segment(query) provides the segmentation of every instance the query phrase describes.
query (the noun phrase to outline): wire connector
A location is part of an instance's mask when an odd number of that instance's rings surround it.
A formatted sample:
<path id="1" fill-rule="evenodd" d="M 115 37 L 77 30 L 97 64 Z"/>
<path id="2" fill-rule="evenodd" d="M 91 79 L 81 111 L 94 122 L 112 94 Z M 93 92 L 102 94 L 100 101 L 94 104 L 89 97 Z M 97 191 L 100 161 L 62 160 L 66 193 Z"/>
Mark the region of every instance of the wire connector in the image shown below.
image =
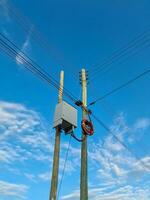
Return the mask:
<path id="1" fill-rule="evenodd" d="M 83 102 L 80 100 L 79 100 L 75 102 L 75 105 L 79 106 L 79 107 L 83 105 Z"/>

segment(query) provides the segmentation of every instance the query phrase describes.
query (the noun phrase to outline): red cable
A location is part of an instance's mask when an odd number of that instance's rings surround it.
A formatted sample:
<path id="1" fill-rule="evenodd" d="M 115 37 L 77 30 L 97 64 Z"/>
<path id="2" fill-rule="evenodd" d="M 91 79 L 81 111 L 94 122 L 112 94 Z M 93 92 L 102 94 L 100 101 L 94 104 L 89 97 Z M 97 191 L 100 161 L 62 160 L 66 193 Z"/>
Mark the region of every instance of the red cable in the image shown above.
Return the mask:
<path id="1" fill-rule="evenodd" d="M 81 123 L 81 126 L 83 131 L 86 135 L 90 135 L 90 136 L 94 134 L 94 130 L 93 123 L 92 122 L 87 120 L 88 119 L 83 119 Z"/>

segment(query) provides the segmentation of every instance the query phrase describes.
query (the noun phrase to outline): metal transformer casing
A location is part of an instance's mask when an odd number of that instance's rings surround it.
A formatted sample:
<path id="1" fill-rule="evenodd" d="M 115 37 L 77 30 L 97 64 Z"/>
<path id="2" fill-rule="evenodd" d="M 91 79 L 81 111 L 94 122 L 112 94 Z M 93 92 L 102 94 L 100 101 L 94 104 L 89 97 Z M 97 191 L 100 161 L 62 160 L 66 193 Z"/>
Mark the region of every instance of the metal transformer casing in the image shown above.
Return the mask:
<path id="1" fill-rule="evenodd" d="M 62 129 L 66 133 L 70 133 L 74 130 L 73 129 L 77 127 L 77 110 L 75 108 L 64 101 L 61 101 L 63 102 L 57 104 L 55 111 L 54 119 L 54 123 L 53 127 L 55 128 L 58 127 Z"/>

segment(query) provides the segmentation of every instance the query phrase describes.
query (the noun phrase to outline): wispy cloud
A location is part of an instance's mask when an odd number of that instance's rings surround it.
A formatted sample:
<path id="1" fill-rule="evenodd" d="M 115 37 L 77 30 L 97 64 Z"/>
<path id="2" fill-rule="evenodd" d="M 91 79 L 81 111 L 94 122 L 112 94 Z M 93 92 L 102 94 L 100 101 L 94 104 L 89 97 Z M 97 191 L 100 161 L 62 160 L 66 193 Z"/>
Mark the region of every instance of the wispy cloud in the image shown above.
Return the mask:
<path id="1" fill-rule="evenodd" d="M 112 186 L 112 188 L 108 187 L 104 187 L 98 186 L 100 187 L 94 187 L 89 189 L 89 199 L 92 200 L 118 200 L 122 199 L 123 200 L 148 200 L 150 196 L 150 192 L 149 187 L 145 185 L 141 187 L 136 186 L 134 187 L 130 185 L 126 185 L 126 186 L 119 187 L 117 188 Z M 80 191 L 78 190 L 73 190 L 71 194 L 65 195 L 62 198 L 62 200 L 76 200 L 80 198 Z"/>
<path id="2" fill-rule="evenodd" d="M 132 155 L 119 143 L 115 139 L 112 135 L 108 133 L 108 137 L 107 135 L 103 144 L 100 140 L 95 143 L 93 140 L 90 145 L 88 153 L 89 159 L 89 178 L 96 182 L 96 186 L 89 189 L 89 199 L 94 200 L 118 200 L 122 199 L 127 200 L 142 200 L 140 199 L 148 200 L 150 196 L 150 184 L 147 179 L 143 179 L 146 177 L 149 177 L 150 169 L 150 156 L 145 156 L 138 160 Z M 137 120 L 133 124 L 129 126 L 123 113 L 122 113 L 114 119 L 114 123 L 110 128 L 117 136 L 120 140 L 128 145 L 130 144 L 129 141 L 131 137 L 134 138 L 138 131 L 144 133 L 150 126 L 149 119 L 145 118 L 141 118 Z M 76 200 L 80 198 L 80 190 L 75 190 L 69 194 L 62 197 L 63 200 Z M 132 142 L 133 146 L 137 142 L 136 137 Z M 98 184 L 98 183 L 103 183 L 103 186 Z M 94 172 L 94 177 L 92 176 Z"/>
<path id="3" fill-rule="evenodd" d="M 30 29 L 28 34 L 23 44 L 22 43 L 21 51 L 17 54 L 16 58 L 16 62 L 19 66 L 20 65 L 24 64 L 24 62 L 22 58 L 23 55 L 22 52 L 25 53 L 27 53 L 30 48 L 30 39 L 33 29 L 33 25 Z"/>
<path id="4" fill-rule="evenodd" d="M 26 107 L 25 105 L 11 102 L 0 101 L 0 139 L 1 143 L 0 148 L 0 161 L 1 165 L 5 163 L 5 168 L 10 172 L 19 175 L 19 169 L 15 164 L 16 162 L 22 164 L 28 164 L 32 160 L 38 164 L 42 164 L 43 165 L 48 166 L 49 170 L 45 167 L 45 171 L 40 172 L 40 167 L 38 172 L 35 174 L 31 171 L 26 172 L 25 170 L 21 173 L 28 179 L 34 181 L 49 181 L 51 174 L 51 169 L 53 157 L 54 132 L 52 128 L 47 124 L 40 114 L 33 110 Z M 71 145 L 70 148 L 70 156 L 67 163 L 66 168 L 66 173 L 67 171 L 69 176 L 73 171 L 76 171 L 79 166 L 80 153 L 80 149 L 76 148 Z M 68 143 L 62 143 L 61 147 L 60 170 L 61 175 L 64 165 L 66 152 L 68 147 Z"/>
<path id="5" fill-rule="evenodd" d="M 50 181 L 50 176 L 51 178 L 50 170 L 49 172 L 45 172 L 38 175 L 38 178 L 42 180 L 43 181 Z"/>
<path id="6" fill-rule="evenodd" d="M 32 171 L 22 171 L 22 174 L 29 180 L 34 182 L 41 181 L 49 181 L 51 176 L 51 169 L 53 157 L 53 152 L 54 135 L 51 127 L 51 131 L 53 136 L 49 136 L 50 128 L 40 114 L 33 110 L 26 107 L 25 105 L 11 102 L 0 101 L 0 139 L 1 143 L 0 150 L 0 163 L 7 165 L 8 170 L 19 175 L 19 169 L 14 167 L 14 163 L 28 163 L 32 160 L 37 163 L 45 163 L 48 168 L 44 168 L 47 170 L 38 171 L 35 175 Z M 147 195 L 149 186 L 145 187 L 138 185 L 135 191 L 133 190 L 134 186 L 128 182 L 132 181 L 137 182 L 140 180 L 142 182 L 144 176 L 150 174 L 150 156 L 145 156 L 141 157 L 141 162 L 137 160 L 109 134 L 105 139 L 104 145 L 102 145 L 101 141 L 96 142 L 92 141 L 89 146 L 89 178 L 94 171 L 94 176 L 91 177 L 98 182 L 103 181 L 103 187 L 98 188 L 97 186 L 90 189 L 90 198 L 93 200 L 101 200 L 104 196 L 104 200 L 124 199 L 127 200 L 135 199 L 134 192 L 146 191 L 142 193 L 141 199 Z M 143 133 L 150 127 L 149 120 L 150 119 L 144 118 L 137 119 L 133 124 L 129 126 L 125 119 L 125 117 L 122 113 L 120 116 L 116 117 L 111 128 L 120 139 L 127 144 L 130 144 L 128 139 L 136 134 L 135 129 Z M 66 167 L 67 176 L 63 178 L 68 178 L 72 173 L 78 171 L 80 167 L 80 146 L 76 145 L 75 146 L 71 145 L 70 148 L 68 161 Z M 64 142 L 61 145 L 60 168 L 60 178 L 65 160 L 66 151 L 68 147 L 68 143 Z M 71 194 L 65 195 L 62 199 L 74 200 L 79 199 L 79 190 L 75 190 Z M 111 184 L 117 186 L 109 191 L 105 190 L 110 188 Z M 132 189 L 127 190 L 128 184 Z M 136 142 L 134 138 L 132 144 Z M 144 165 L 149 166 L 145 169 Z M 126 193 L 122 192 L 126 189 Z M 146 186 L 147 181 L 145 181 Z M 149 200 L 145 198 L 144 200 Z"/>
<path id="7" fill-rule="evenodd" d="M 25 199 L 25 195 L 28 190 L 28 187 L 26 185 L 22 184 L 16 184 L 0 180 L 0 196 L 1 198 L 5 197 L 16 198 L 19 200 L 20 199 Z"/>
<path id="8" fill-rule="evenodd" d="M 38 161 L 46 161 L 51 162 L 51 156 L 47 153 L 52 153 L 53 149 L 53 137 L 48 134 L 48 130 L 53 130 L 48 127 L 40 115 L 36 112 L 32 110 L 28 109 L 22 104 L 12 103 L 0 101 L 0 139 L 1 143 L 0 150 L 0 163 L 11 163 L 16 161 L 21 162 L 27 160 L 34 159 Z"/>

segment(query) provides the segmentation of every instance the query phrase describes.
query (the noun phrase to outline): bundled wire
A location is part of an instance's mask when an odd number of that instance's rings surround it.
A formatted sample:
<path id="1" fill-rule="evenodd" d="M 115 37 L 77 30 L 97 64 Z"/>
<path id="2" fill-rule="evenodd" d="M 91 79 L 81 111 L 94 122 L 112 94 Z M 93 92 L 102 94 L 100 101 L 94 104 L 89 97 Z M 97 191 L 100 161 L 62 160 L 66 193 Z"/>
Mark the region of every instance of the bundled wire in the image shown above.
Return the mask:
<path id="1" fill-rule="evenodd" d="M 29 29 L 30 31 L 30 35 L 33 41 L 35 41 L 48 55 L 52 55 L 55 59 L 60 53 L 61 52 L 57 52 L 52 46 L 49 41 L 47 37 L 43 35 L 41 31 L 38 28 L 29 18 L 29 17 L 24 14 L 23 13 L 19 8 L 15 6 L 11 0 L 9 1 L 7 1 L 7 3 L 3 5 L 3 6 L 8 10 L 9 14 L 12 18 L 22 29 L 26 34 L 29 34 Z M 74 76 L 74 78 L 76 78 L 74 73 L 72 73 L 72 76 Z M 61 62 L 60 65 L 62 65 L 63 66 Z M 72 72 L 72 70 L 70 71 Z"/>
<path id="2" fill-rule="evenodd" d="M 90 76 L 92 79 L 90 80 L 94 80 L 94 76 L 95 77 L 100 73 L 105 70 L 106 71 L 110 69 L 112 65 L 113 64 L 123 59 L 125 59 L 125 60 L 129 57 L 138 53 L 143 49 L 150 46 L 150 27 L 148 27 L 148 29 L 144 31 L 144 32 L 140 34 L 128 43 L 123 47 L 114 52 L 113 54 L 104 60 L 102 64 L 98 64 L 96 65 L 97 67 L 92 66 L 92 70 L 90 72 L 89 70 Z"/>
<path id="3" fill-rule="evenodd" d="M 16 58 L 18 58 L 19 62 L 28 70 L 38 77 L 54 87 L 58 90 L 59 90 L 59 83 L 51 76 L 40 66 L 34 61 L 30 58 L 20 49 L 11 41 L 5 36 L 1 33 L 0 34 L 0 48 L 7 53 L 8 56 L 12 58 L 12 59 L 16 61 Z M 64 95 L 72 101 L 75 102 L 77 101 L 76 97 L 70 92 L 65 88 L 64 89 Z"/>
<path id="4" fill-rule="evenodd" d="M 18 57 L 23 66 L 28 70 L 50 85 L 51 85 L 57 89 L 58 91 L 59 89 L 59 83 L 52 77 L 46 72 L 34 61 L 30 58 L 23 52 L 12 42 L 5 36 L 1 33 L 0 34 L 0 49 L 6 53 L 9 57 L 16 61 L 16 57 Z M 114 134 L 110 130 L 101 120 L 97 118 L 94 114 L 90 113 L 96 121 L 98 121 L 101 126 L 103 127 L 112 134 L 114 138 L 116 138 L 117 141 L 124 146 L 124 148 L 128 150 L 143 166 L 145 164 L 139 159 L 137 155 L 136 155 L 121 141 L 120 141 L 118 137 Z M 64 88 L 64 95 L 72 101 L 77 105 L 81 107 L 83 110 L 87 112 L 87 115 L 90 111 L 85 107 L 84 107 L 81 101 L 77 101 L 76 97 L 74 95 Z M 80 104 L 77 103 L 80 102 Z"/>

